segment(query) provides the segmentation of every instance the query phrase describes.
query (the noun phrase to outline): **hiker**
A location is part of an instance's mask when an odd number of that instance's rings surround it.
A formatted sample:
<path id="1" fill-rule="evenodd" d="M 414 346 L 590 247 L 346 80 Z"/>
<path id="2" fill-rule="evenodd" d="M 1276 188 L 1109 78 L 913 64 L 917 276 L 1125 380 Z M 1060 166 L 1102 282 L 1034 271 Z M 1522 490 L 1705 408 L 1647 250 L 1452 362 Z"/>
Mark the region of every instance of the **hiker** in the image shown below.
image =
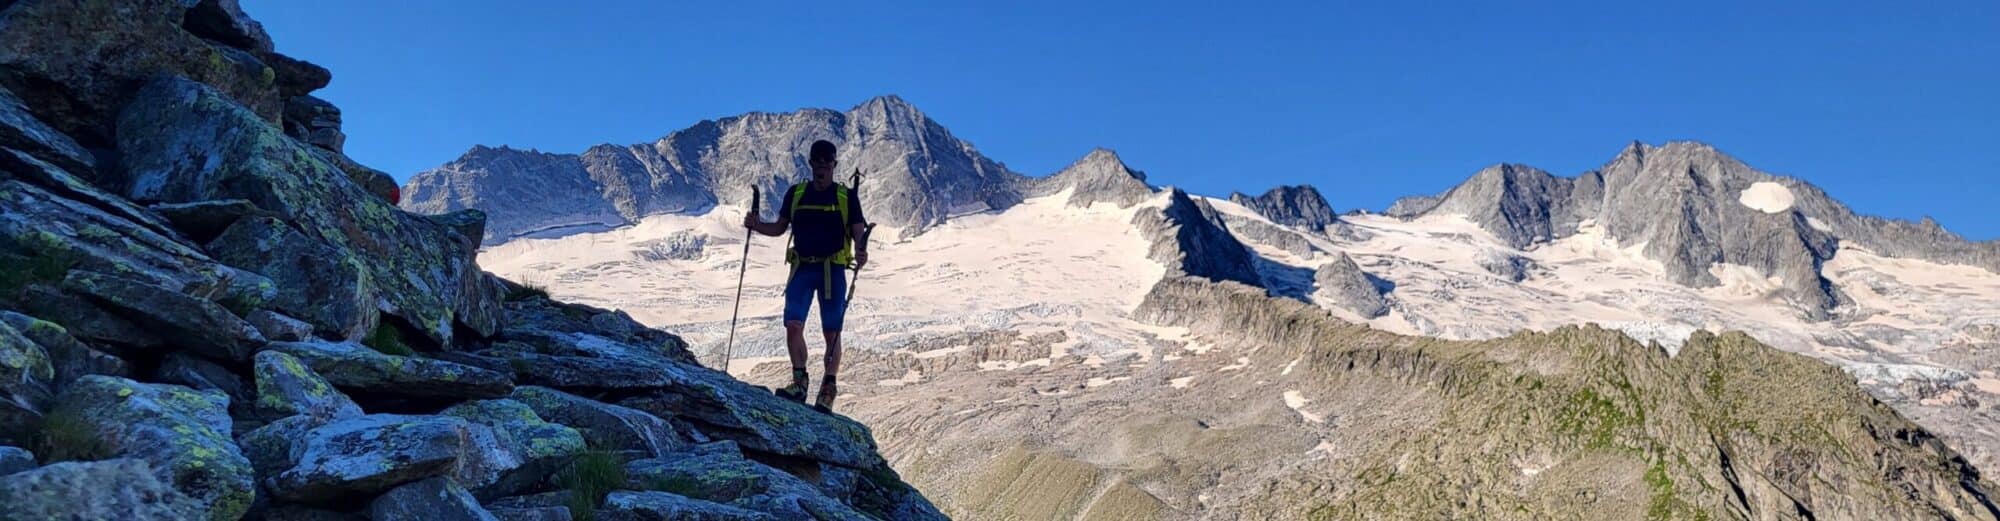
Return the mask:
<path id="1" fill-rule="evenodd" d="M 775 222 L 764 223 L 756 212 L 747 213 L 743 224 L 752 231 L 773 237 L 792 232 L 786 255 L 791 272 L 785 287 L 784 323 L 792 372 L 791 385 L 777 391 L 777 395 L 804 404 L 809 375 L 806 366 L 807 349 L 804 334 L 805 319 L 816 299 L 826 347 L 824 375 L 813 407 L 830 413 L 837 391 L 836 381 L 841 353 L 840 337 L 847 302 L 846 269 L 858 269 L 867 263 L 866 242 L 853 239 L 866 236 L 866 222 L 855 194 L 833 180 L 837 151 L 832 143 L 822 140 L 812 143 L 809 154 L 811 180 L 793 185 L 783 193 L 783 203 Z"/>

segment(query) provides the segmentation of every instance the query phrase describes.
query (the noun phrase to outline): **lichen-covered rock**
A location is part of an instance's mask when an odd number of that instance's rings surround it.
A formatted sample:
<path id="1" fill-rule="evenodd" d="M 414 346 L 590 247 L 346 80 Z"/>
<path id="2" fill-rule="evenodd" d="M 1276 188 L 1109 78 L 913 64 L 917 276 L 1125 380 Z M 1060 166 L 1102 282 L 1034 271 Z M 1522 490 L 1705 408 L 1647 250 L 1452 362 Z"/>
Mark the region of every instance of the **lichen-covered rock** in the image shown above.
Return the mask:
<path id="1" fill-rule="evenodd" d="M 171 0 L 146 0 L 123 2 L 84 0 L 28 0 L 13 2 L 0 16 L 0 66 L 11 71 L 3 79 L 39 117 L 71 136 L 95 143 L 109 142 L 111 116 L 131 99 L 132 87 L 149 78 L 163 74 L 182 75 L 217 87 L 233 103 L 241 103 L 263 120 L 278 121 L 281 105 L 276 72 L 247 51 L 210 43 L 182 28 L 191 2 Z"/>
<path id="2" fill-rule="evenodd" d="M 34 423 L 46 409 L 53 398 L 52 383 L 55 378 L 55 372 L 47 354 L 41 346 L 5 323 L 0 323 L 0 441 L 13 440 L 21 442 L 27 433 L 23 427 Z"/>
<path id="3" fill-rule="evenodd" d="M 607 496 L 597 518 L 606 521 L 777 521 L 781 518 L 764 513 L 713 502 L 695 499 L 668 492 L 652 491 L 648 492 L 616 491 Z"/>
<path id="4" fill-rule="evenodd" d="M 370 519 L 383 520 L 468 521 L 499 521 L 496 517 L 481 506 L 473 496 L 461 486 L 447 478 L 430 478 L 396 487 L 378 497 L 369 506 Z"/>
<path id="5" fill-rule="evenodd" d="M 558 506 L 523 508 L 502 508 L 489 506 L 488 511 L 501 521 L 572 521 L 574 518 L 567 507 Z M 596 519 L 605 519 L 601 511 Z"/>
<path id="6" fill-rule="evenodd" d="M 513 390 L 513 383 L 506 375 L 472 366 L 440 360 L 384 354 L 354 343 L 306 342 L 277 342 L 270 344 L 269 349 L 296 356 L 315 372 L 339 388 L 365 392 L 399 396 L 476 399 L 505 397 Z"/>
<path id="7" fill-rule="evenodd" d="M 734 440 L 749 449 L 859 468 L 874 468 L 884 463 L 875 450 L 874 439 L 865 426 L 841 416 L 821 413 L 800 404 L 783 399 L 764 389 L 741 382 L 722 373 L 699 366 L 671 364 L 660 367 L 671 383 L 651 393 L 623 401 L 623 405 L 664 417 L 673 417 L 692 422 L 711 437 Z"/>
<path id="8" fill-rule="evenodd" d="M 652 456 L 659 456 L 685 448 L 686 443 L 675 429 L 662 419 L 638 410 L 588 399 L 545 387 L 523 386 L 515 389 L 510 399 L 525 404 L 544 420 L 576 428 L 581 432 L 588 446 L 603 450 L 637 450 Z"/>
<path id="9" fill-rule="evenodd" d="M 297 414 L 336 419 L 363 415 L 363 411 L 357 404 L 294 356 L 282 352 L 266 350 L 255 354 L 253 362 L 253 372 L 256 389 L 255 412 L 262 418 L 281 418 Z"/>
<path id="10" fill-rule="evenodd" d="M 274 309 L 307 320 L 319 332 L 340 339 L 359 339 L 377 326 L 375 306 L 377 296 L 367 283 L 368 270 L 360 259 L 345 255 L 332 245 L 311 239 L 279 220 L 268 217 L 252 217 L 237 221 L 206 245 L 206 249 L 220 261 L 232 266 L 262 274 L 272 279 L 279 286 L 271 305 Z"/>
<path id="11" fill-rule="evenodd" d="M 626 466 L 628 486 L 636 489 L 664 491 L 777 516 L 776 519 L 841 519 L 868 520 L 873 518 L 834 498 L 824 495 L 818 488 L 796 476 L 745 458 L 730 444 L 724 443 L 712 450 L 698 449 L 690 452 L 661 458 L 631 461 Z"/>
<path id="12" fill-rule="evenodd" d="M 506 327 L 500 338 L 521 341 L 543 348 L 549 353 L 570 355 L 643 357 L 649 360 L 661 358 L 677 362 L 694 364 L 699 362 L 687 351 L 687 343 L 679 336 L 642 325 L 623 312 L 600 309 L 590 306 L 538 299 L 529 301 L 509 303 L 505 315 Z M 591 340 L 591 336 L 608 342 Z"/>
<path id="13" fill-rule="evenodd" d="M 199 390 L 220 390 L 231 399 L 232 410 L 254 403 L 254 390 L 244 379 L 231 369 L 199 357 L 177 352 L 169 355 L 162 360 L 155 376 L 156 381 L 184 386 Z"/>
<path id="14" fill-rule="evenodd" d="M 147 212 L 44 164 L 31 169 L 47 174 L 40 185 L 19 179 L 0 180 L 0 261 L 13 265 L 38 265 L 24 261 L 37 258 L 48 268 L 88 270 L 144 280 L 163 287 L 221 297 L 216 300 L 249 300 L 257 295 L 231 296 L 240 291 L 223 279 L 227 277 L 251 282 L 259 278 L 215 263 L 202 252 L 186 245 L 168 225 L 153 218 Z M 13 154 L 0 149 L 0 170 L 21 170 L 7 168 L 5 159 Z M 50 279 L 46 283 L 61 279 L 63 272 L 37 274 Z"/>
<path id="15" fill-rule="evenodd" d="M 72 412 L 93 428 L 93 435 L 115 455 L 146 460 L 164 481 L 200 504 L 206 519 L 235 520 L 246 512 L 254 496 L 253 469 L 229 435 L 232 428 L 227 412 L 228 398 L 220 391 L 198 391 L 175 385 L 147 384 L 120 378 L 91 375 L 81 378 L 61 394 L 56 403 L 58 412 Z"/>
<path id="16" fill-rule="evenodd" d="M 312 325 L 288 316 L 268 310 L 258 310 L 252 312 L 244 318 L 263 334 L 267 340 L 278 342 L 296 342 L 314 340 Z"/>
<path id="17" fill-rule="evenodd" d="M 206 242 L 215 238 L 237 221 L 245 217 L 263 214 L 260 210 L 248 200 L 240 199 L 179 203 L 162 203 L 150 205 L 149 209 L 159 214 L 178 231 L 193 241 Z"/>
<path id="18" fill-rule="evenodd" d="M 297 415 L 276 420 L 240 435 L 236 441 L 240 451 L 249 461 L 258 476 L 269 478 L 293 467 L 300 455 L 293 452 L 294 447 L 301 445 L 311 431 L 329 422 L 330 418 L 320 418 L 304 415 Z"/>
<path id="19" fill-rule="evenodd" d="M 61 325 L 77 339 L 103 346 L 115 354 L 155 353 L 165 349 L 167 344 L 163 338 L 89 299 L 44 286 L 30 286 L 22 290 L 20 299 L 23 311 Z"/>
<path id="20" fill-rule="evenodd" d="M 501 399 L 467 402 L 444 410 L 439 414 L 458 417 L 492 428 L 503 449 L 518 456 L 522 463 L 519 467 L 508 472 L 492 484 L 480 487 L 480 497 L 493 497 L 514 493 L 540 482 L 586 449 L 585 438 L 575 429 L 560 424 L 544 421 L 530 406 L 514 400 Z"/>
<path id="21" fill-rule="evenodd" d="M 6 507 L 0 515 L 10 520 L 57 520 L 181 521 L 191 519 L 220 519 L 203 514 L 203 505 L 161 480 L 154 469 L 145 460 L 125 458 L 104 461 L 59 463 L 32 470 L 0 476 L 0 504 Z"/>
<path id="22" fill-rule="evenodd" d="M 361 283 L 382 300 L 381 311 L 401 318 L 433 343 L 450 346 L 457 327 L 487 336 L 497 332 L 501 298 L 496 287 L 488 284 L 474 261 L 476 242 L 460 236 L 452 227 L 406 213 L 366 191 L 309 146 L 298 143 L 207 86 L 175 77 L 150 82 L 119 117 L 117 137 L 126 172 L 122 191 L 135 200 L 149 202 L 183 202 L 237 198 L 250 200 L 311 240 L 333 246 L 338 264 L 359 264 L 367 269 Z M 297 309 L 286 313 L 312 320 Z M 287 280 L 278 274 L 266 274 L 274 279 Z"/>
<path id="23" fill-rule="evenodd" d="M 268 485 L 277 498 L 292 502 L 323 503 L 343 497 L 375 494 L 404 483 L 442 475 L 472 486 L 489 484 L 502 473 L 520 466 L 518 457 L 503 450 L 490 428 L 455 417 L 383 415 L 378 414 L 340 420 L 312 429 L 291 449 L 297 463 L 269 479 Z"/>
<path id="24" fill-rule="evenodd" d="M 132 367 L 125 361 L 83 345 L 70 336 L 70 331 L 59 325 L 10 311 L 0 311 L 0 323 L 5 323 L 41 347 L 48 355 L 48 363 L 56 372 L 53 391 L 60 391 L 84 375 L 105 375 L 109 377 L 132 377 Z"/>
<path id="25" fill-rule="evenodd" d="M 0 86 L 0 147 L 16 149 L 62 169 L 87 177 L 95 173 L 95 157 L 68 136 L 52 128 L 30 113 L 26 104 L 6 88 Z"/>
<path id="26" fill-rule="evenodd" d="M 365 517 L 358 514 L 313 508 L 295 505 L 282 505 L 262 512 L 262 521 L 370 521 Z"/>
<path id="27" fill-rule="evenodd" d="M 2 476 L 33 469 L 37 467 L 36 460 L 31 452 L 17 447 L 5 446 L 0 446 L 0 476 Z"/>
<path id="28" fill-rule="evenodd" d="M 346 137 L 342 130 L 342 118 L 340 110 L 331 103 L 311 95 L 302 95 L 287 100 L 284 113 L 286 133 L 296 139 L 333 152 L 342 152 Z"/>
<path id="29" fill-rule="evenodd" d="M 167 341 L 181 348 L 222 361 L 237 362 L 247 361 L 251 353 L 265 342 L 261 334 L 243 320 L 213 301 L 197 298 L 138 280 L 85 271 L 73 271 L 62 281 L 65 290 L 89 296 L 102 304 L 120 311 L 137 323 L 160 330 Z"/>

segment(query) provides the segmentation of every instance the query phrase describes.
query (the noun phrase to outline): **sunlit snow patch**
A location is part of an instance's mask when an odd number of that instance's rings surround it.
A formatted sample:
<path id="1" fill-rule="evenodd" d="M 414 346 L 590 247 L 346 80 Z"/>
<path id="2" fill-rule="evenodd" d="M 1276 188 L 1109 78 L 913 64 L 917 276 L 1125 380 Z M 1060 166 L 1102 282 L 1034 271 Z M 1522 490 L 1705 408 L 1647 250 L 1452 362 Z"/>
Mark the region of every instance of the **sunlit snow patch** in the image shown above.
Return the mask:
<path id="1" fill-rule="evenodd" d="M 1791 209 L 1795 201 L 1795 197 L 1789 189 L 1782 185 L 1774 182 L 1758 182 L 1753 184 L 1740 195 L 1739 201 L 1746 206 L 1763 212 L 1775 214 Z"/>

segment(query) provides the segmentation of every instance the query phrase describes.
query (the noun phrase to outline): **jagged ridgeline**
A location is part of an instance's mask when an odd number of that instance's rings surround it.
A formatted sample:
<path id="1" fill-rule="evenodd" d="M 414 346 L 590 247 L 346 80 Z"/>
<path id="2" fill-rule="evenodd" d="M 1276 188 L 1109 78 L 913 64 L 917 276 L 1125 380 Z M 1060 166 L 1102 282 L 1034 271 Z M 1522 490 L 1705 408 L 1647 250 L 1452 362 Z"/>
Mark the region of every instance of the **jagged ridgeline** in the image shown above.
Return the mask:
<path id="1" fill-rule="evenodd" d="M 394 181 L 345 157 L 339 109 L 308 94 L 331 81 L 326 69 L 276 53 L 268 35 L 231 0 L 0 1 L 0 519 L 942 519 L 942 514 L 884 463 L 867 428 L 846 418 L 820 414 L 696 364 L 679 337 L 640 325 L 622 313 L 551 301 L 543 291 L 490 276 L 474 260 L 488 222 L 478 210 L 419 217 L 396 208 Z"/>

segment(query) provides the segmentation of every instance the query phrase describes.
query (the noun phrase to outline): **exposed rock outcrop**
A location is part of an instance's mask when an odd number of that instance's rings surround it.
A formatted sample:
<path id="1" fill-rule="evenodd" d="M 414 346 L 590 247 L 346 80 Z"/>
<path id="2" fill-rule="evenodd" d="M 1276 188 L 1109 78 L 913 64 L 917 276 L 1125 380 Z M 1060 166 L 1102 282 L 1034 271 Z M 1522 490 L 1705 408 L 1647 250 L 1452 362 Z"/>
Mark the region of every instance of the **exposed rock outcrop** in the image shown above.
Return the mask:
<path id="1" fill-rule="evenodd" d="M 1133 206 L 1151 197 L 1155 190 L 1146 183 L 1145 173 L 1130 169 L 1112 150 L 1099 148 L 1049 177 L 1037 180 L 1037 185 L 1030 193 L 1034 195 L 1044 195 L 1069 190 L 1068 205 L 1075 207 L 1086 207 L 1099 202 L 1111 203 L 1121 208 Z"/>
<path id="2" fill-rule="evenodd" d="M 859 519 L 940 520 L 943 516 L 888 468 L 867 429 L 844 418 L 813 411 L 698 365 L 678 336 L 640 325 L 625 313 L 558 303 L 482 272 L 474 257 L 490 223 L 478 210 L 416 216 L 393 206 L 398 191 L 389 176 L 345 157 L 340 109 L 310 94 L 331 79 L 326 70 L 277 53 L 263 29 L 233 0 L 98 2 L 17 0 L 0 2 L 0 267 L 0 501 L 7 519 L 549 519 L 667 512 L 658 500 L 604 504 L 605 491 L 566 470 L 591 457 L 676 463 L 696 444 L 730 440 L 737 459 L 783 461 L 762 478 L 787 485 L 711 509 L 786 520 L 808 510 Z M 916 153 L 905 180 L 884 179 L 878 189 L 918 191 L 968 178 L 932 167 L 940 157 L 977 158 L 970 148 L 898 148 L 908 143 L 946 143 L 950 137 L 897 99 L 858 107 L 852 139 L 867 143 L 848 158 L 872 171 Z M 495 513 L 482 503 L 530 494 L 579 499 Z M 899 214 L 934 221 L 951 202 L 918 202 Z M 1010 175 L 996 165 L 967 159 L 993 180 Z M 631 495 L 657 484 L 607 483 Z M 926 141 L 876 139 L 915 132 Z M 559 383 L 568 392 L 516 383 Z M 718 496 L 698 487 L 678 493 Z"/>
<path id="3" fill-rule="evenodd" d="M 1309 185 L 1275 187 L 1255 197 L 1240 193 L 1232 193 L 1229 197 L 1230 201 L 1255 211 L 1275 223 L 1313 230 L 1319 230 L 1337 222 L 1337 216 L 1317 189 Z"/>
<path id="4" fill-rule="evenodd" d="M 1387 314 L 1389 310 L 1388 303 L 1384 297 L 1381 283 L 1361 269 L 1345 252 L 1338 254 L 1335 259 L 1321 266 L 1315 271 L 1314 280 L 1318 288 L 1318 293 L 1342 308 L 1353 312 L 1364 318 L 1374 318 Z"/>

